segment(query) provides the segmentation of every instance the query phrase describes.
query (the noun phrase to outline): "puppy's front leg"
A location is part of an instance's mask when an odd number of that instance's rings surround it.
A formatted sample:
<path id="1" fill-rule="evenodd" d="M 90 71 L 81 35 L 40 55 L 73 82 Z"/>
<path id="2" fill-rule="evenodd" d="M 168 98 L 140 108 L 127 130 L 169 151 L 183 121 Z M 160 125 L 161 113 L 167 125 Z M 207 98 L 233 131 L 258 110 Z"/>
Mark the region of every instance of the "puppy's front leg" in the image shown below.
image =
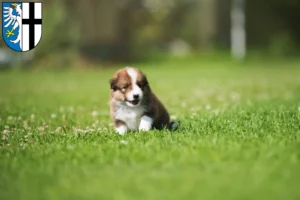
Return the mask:
<path id="1" fill-rule="evenodd" d="M 153 119 L 150 117 L 145 115 L 143 116 L 142 116 L 139 127 L 139 131 L 149 131 L 152 127 Z"/>
<path id="2" fill-rule="evenodd" d="M 127 127 L 125 123 L 121 121 L 117 120 L 115 122 L 115 129 L 118 134 L 123 135 L 127 132 Z"/>

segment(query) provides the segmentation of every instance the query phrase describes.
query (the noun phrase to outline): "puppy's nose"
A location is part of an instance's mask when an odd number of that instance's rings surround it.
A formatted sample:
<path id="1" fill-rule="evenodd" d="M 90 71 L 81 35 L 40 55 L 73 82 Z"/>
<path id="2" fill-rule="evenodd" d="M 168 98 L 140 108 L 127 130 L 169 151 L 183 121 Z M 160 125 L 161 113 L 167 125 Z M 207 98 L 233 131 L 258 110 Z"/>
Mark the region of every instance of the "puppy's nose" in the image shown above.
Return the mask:
<path id="1" fill-rule="evenodd" d="M 139 95 L 138 94 L 134 94 L 136 95 L 133 95 L 133 97 L 135 100 L 139 99 Z"/>

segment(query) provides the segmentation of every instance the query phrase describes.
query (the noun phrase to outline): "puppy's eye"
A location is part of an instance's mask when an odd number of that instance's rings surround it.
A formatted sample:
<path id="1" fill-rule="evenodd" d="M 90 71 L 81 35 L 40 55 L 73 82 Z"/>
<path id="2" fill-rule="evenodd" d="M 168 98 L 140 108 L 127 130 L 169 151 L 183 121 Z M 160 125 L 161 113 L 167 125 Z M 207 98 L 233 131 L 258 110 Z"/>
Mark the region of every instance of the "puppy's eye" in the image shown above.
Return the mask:
<path id="1" fill-rule="evenodd" d="M 125 86 L 121 89 L 121 93 L 122 91 L 123 93 L 127 90 L 128 86 L 127 85 Z"/>
<path id="2" fill-rule="evenodd" d="M 142 89 L 147 85 L 148 85 L 148 82 L 147 81 L 143 81 L 136 84 Z"/>

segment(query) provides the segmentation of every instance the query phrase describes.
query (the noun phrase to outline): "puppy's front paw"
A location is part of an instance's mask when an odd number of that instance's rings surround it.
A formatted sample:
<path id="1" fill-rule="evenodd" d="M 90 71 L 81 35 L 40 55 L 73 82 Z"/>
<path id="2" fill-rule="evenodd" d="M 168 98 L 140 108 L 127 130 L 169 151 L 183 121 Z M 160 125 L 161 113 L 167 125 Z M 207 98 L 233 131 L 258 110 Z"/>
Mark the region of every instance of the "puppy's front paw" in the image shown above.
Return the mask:
<path id="1" fill-rule="evenodd" d="M 127 127 L 123 125 L 120 126 L 115 128 L 116 132 L 121 135 L 124 135 L 127 131 Z"/>
<path id="2" fill-rule="evenodd" d="M 139 127 L 139 131 L 149 131 L 151 129 L 153 121 L 153 119 L 147 116 L 143 116 L 141 119 L 141 121 Z"/>
<path id="3" fill-rule="evenodd" d="M 145 124 L 141 124 L 139 127 L 139 131 L 149 131 L 151 128 L 151 124 L 150 126 Z"/>

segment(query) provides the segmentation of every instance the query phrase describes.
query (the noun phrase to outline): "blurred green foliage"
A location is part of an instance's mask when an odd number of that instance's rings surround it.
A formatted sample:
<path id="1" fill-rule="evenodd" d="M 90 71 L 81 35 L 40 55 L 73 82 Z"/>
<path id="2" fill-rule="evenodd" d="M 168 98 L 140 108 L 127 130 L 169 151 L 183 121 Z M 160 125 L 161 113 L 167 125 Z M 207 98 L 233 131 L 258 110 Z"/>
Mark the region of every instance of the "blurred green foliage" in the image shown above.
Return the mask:
<path id="1" fill-rule="evenodd" d="M 65 60 L 72 61 L 82 59 L 90 61 L 121 61 L 145 59 L 153 52 L 167 52 L 183 54 L 195 51 L 203 52 L 208 50 L 219 51 L 220 49 L 228 51 L 230 47 L 230 16 L 231 0 L 220 1 L 216 0 L 207 1 L 203 0 L 136 0 L 106 1 L 80 0 L 76 1 L 66 0 L 43 1 L 43 34 L 42 39 L 35 51 L 36 58 L 41 58 L 47 61 L 55 59 L 65 62 L 60 65 L 66 65 Z M 298 20 L 300 16 L 300 2 L 295 0 L 288 0 L 284 1 L 276 0 L 272 1 L 248 0 L 246 4 L 246 20 L 247 42 L 248 48 L 265 52 L 275 56 L 284 55 L 293 55 L 299 53 L 300 39 L 300 30 Z M 0 45 L 4 45 L 2 40 Z"/>
<path id="2" fill-rule="evenodd" d="M 72 48 L 77 48 L 80 37 L 79 29 L 79 25 L 77 21 L 70 19 L 69 15 L 68 8 L 64 2 L 59 0 L 53 0 L 53 1 L 44 3 L 43 18 L 43 32 L 42 39 L 39 44 L 36 51 L 36 55 L 41 57 L 46 56 L 55 52 L 60 52 Z"/>

